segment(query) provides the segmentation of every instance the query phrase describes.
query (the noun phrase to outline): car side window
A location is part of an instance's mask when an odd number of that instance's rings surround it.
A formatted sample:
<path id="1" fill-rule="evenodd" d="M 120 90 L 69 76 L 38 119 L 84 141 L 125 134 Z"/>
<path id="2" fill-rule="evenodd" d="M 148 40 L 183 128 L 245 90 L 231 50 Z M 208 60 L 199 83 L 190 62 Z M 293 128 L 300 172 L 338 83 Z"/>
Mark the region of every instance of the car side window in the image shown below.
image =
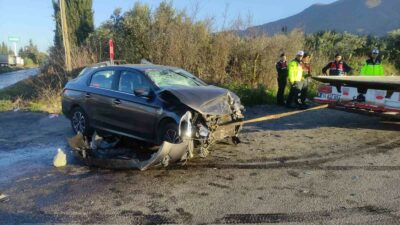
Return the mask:
<path id="1" fill-rule="evenodd" d="M 99 71 L 92 75 L 92 78 L 90 84 L 91 87 L 101 88 L 108 89 L 112 89 L 113 77 L 114 79 L 115 71 L 113 70 L 105 70 L 103 71 Z"/>
<path id="2" fill-rule="evenodd" d="M 126 71 L 122 71 L 120 77 L 120 79 L 118 89 L 119 91 L 131 94 L 133 94 L 135 89 L 142 88 L 147 88 L 149 87 L 149 83 L 145 79 L 142 74 L 141 74 L 137 72 Z"/>

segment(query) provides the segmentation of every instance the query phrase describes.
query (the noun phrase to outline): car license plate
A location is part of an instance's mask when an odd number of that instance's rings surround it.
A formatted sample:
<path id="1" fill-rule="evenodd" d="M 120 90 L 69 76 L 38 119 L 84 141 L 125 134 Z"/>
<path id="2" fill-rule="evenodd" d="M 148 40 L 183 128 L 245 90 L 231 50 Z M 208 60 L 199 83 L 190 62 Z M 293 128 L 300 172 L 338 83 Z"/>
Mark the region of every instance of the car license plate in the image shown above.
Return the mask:
<path id="1" fill-rule="evenodd" d="M 319 98 L 331 100 L 339 101 L 340 97 L 340 95 L 336 94 L 329 94 L 323 93 L 319 93 Z"/>

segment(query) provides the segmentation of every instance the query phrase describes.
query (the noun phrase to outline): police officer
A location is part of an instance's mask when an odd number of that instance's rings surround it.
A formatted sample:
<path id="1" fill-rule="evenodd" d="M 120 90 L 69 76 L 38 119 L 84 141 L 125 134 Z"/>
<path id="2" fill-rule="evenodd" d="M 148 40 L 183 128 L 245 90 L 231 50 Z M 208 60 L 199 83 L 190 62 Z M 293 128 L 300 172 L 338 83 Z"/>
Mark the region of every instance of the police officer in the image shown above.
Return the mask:
<path id="1" fill-rule="evenodd" d="M 283 105 L 285 104 L 284 99 L 284 93 L 287 82 L 288 72 L 288 68 L 287 61 L 285 53 L 282 53 L 280 56 L 280 60 L 276 63 L 277 77 L 278 86 L 277 97 L 277 104 L 279 105 Z"/>
<path id="2" fill-rule="evenodd" d="M 379 56 L 379 50 L 377 49 L 373 49 L 375 50 L 372 50 L 371 54 L 368 60 L 366 60 L 366 64 L 362 67 L 361 71 L 361 75 L 370 76 L 383 76 L 384 74 L 384 69 L 382 65 L 381 60 L 378 56 Z"/>
<path id="3" fill-rule="evenodd" d="M 306 108 L 309 106 L 306 104 L 306 100 L 309 84 L 310 86 L 311 80 L 311 57 L 312 57 L 310 53 L 306 52 L 305 52 L 303 57 L 302 60 L 303 79 L 303 86 L 300 95 L 299 99 L 302 106 L 302 108 Z"/>
<path id="4" fill-rule="evenodd" d="M 304 53 L 303 51 L 299 51 L 296 55 L 296 58 L 291 61 L 288 66 L 288 75 L 290 87 L 290 91 L 286 104 L 287 107 L 291 108 L 295 107 L 292 104 L 294 101 L 296 105 L 299 109 L 304 108 L 298 100 L 299 96 L 303 88 L 303 77 L 302 60 Z"/>
<path id="5" fill-rule="evenodd" d="M 329 75 L 332 76 L 342 76 L 347 74 L 353 69 L 343 61 L 342 58 L 341 53 L 340 55 L 339 53 L 335 55 L 335 60 L 331 62 L 330 62 L 322 69 L 322 73 L 325 75 L 327 75 L 327 71 L 329 68 Z"/>

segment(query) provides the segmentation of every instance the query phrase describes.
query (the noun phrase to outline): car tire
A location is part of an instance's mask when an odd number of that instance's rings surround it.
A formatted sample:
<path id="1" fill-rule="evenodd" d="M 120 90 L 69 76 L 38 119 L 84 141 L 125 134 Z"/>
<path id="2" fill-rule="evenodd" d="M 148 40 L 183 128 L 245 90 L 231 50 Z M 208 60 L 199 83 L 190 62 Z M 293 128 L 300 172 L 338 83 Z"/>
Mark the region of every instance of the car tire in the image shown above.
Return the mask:
<path id="1" fill-rule="evenodd" d="M 71 114 L 71 126 L 74 133 L 76 134 L 79 132 L 83 134 L 85 136 L 89 136 L 93 133 L 93 129 L 90 127 L 89 118 L 83 109 L 79 107 L 76 107 L 72 109 Z"/>
<path id="2" fill-rule="evenodd" d="M 161 144 L 166 141 L 167 142 L 174 144 L 177 144 L 182 143 L 182 139 L 179 135 L 179 129 L 177 124 L 173 123 L 168 123 L 161 127 L 160 137 L 159 139 Z"/>

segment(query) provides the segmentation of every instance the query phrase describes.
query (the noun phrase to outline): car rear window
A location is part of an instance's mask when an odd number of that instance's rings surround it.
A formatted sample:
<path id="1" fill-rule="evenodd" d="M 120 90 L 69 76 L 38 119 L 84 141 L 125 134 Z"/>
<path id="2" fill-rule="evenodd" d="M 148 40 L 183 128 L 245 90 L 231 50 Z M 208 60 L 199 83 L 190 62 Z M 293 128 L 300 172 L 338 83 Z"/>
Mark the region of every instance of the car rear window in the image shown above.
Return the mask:
<path id="1" fill-rule="evenodd" d="M 93 74 L 90 84 L 91 87 L 101 88 L 108 89 L 112 89 L 112 85 L 115 72 L 116 71 L 110 70 L 103 70 L 105 71 L 100 71 Z"/>

